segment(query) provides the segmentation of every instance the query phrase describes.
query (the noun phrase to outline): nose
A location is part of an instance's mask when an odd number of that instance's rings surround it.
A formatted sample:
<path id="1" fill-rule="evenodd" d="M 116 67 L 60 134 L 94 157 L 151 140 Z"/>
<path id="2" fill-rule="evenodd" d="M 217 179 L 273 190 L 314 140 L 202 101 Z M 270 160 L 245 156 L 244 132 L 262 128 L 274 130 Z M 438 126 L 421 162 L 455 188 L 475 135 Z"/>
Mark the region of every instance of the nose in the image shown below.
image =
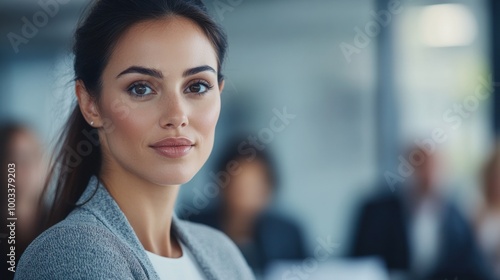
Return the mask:
<path id="1" fill-rule="evenodd" d="M 162 114 L 160 120 L 160 126 L 163 128 L 172 128 L 174 129 L 182 127 L 186 127 L 188 124 L 188 117 L 186 111 L 185 105 L 182 98 L 181 94 L 173 94 L 165 98 L 165 102 L 162 102 L 161 107 Z"/>

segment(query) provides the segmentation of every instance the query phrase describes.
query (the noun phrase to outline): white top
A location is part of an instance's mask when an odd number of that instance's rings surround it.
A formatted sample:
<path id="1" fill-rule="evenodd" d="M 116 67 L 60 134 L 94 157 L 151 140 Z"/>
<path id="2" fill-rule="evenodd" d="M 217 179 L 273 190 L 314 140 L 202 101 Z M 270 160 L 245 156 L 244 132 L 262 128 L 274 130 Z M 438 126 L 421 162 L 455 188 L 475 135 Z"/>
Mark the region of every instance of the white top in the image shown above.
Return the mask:
<path id="1" fill-rule="evenodd" d="M 191 252 L 186 248 L 182 242 L 179 242 L 182 249 L 182 256 L 179 258 L 168 258 L 146 251 L 147 254 L 154 268 L 159 276 L 162 280 L 166 279 L 171 280 L 181 280 L 185 279 L 194 280 L 204 280 L 206 279 L 201 269 L 194 258 Z"/>
<path id="2" fill-rule="evenodd" d="M 439 254 L 439 247 L 440 237 L 439 233 L 440 229 L 440 211 L 438 202 L 431 198 L 425 198 L 413 209 L 413 213 L 410 225 L 410 242 L 412 249 L 412 267 L 414 272 L 418 274 L 425 274 L 432 270 L 433 266 L 436 261 Z"/>

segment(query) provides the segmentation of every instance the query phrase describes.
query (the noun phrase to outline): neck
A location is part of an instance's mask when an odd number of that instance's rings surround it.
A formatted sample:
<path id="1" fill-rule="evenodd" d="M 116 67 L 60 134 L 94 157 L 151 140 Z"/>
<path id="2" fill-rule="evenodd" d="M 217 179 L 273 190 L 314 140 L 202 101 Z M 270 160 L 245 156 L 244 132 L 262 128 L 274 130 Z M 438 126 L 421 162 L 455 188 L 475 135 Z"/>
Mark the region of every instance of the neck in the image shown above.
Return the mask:
<path id="1" fill-rule="evenodd" d="M 110 172 L 104 172 L 101 176 L 101 180 L 128 220 L 145 250 L 166 257 L 176 258 L 182 255 L 180 245 L 172 235 L 171 226 L 175 203 L 179 189 L 179 185 L 167 186 L 158 185 L 118 168 L 102 168 Z"/>

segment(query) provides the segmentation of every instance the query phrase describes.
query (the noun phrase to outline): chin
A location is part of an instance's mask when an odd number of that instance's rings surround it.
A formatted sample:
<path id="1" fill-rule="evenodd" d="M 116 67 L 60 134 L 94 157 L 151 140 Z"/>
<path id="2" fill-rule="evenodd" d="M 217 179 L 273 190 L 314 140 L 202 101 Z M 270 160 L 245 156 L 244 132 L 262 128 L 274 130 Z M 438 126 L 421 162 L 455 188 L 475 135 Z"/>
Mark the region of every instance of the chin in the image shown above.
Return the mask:
<path id="1" fill-rule="evenodd" d="M 194 176 L 197 172 L 190 170 L 185 170 L 188 168 L 180 168 L 182 169 L 174 168 L 169 168 L 168 171 L 162 170 L 157 172 L 151 177 L 154 177 L 153 181 L 160 185 L 181 185 L 189 182 Z"/>

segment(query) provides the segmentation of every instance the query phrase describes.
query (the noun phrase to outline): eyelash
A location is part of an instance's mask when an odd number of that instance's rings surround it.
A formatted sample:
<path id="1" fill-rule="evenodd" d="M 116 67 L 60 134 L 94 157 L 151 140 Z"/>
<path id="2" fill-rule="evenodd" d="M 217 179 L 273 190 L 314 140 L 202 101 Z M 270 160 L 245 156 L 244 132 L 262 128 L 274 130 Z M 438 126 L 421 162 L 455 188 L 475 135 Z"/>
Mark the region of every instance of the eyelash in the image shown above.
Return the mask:
<path id="1" fill-rule="evenodd" d="M 141 81 L 140 81 L 132 83 L 126 90 L 133 98 L 142 99 L 140 98 L 145 98 L 152 94 L 156 93 L 152 87 L 147 82 Z M 210 91 L 214 86 L 208 82 L 204 80 L 196 80 L 187 85 L 186 88 L 187 89 L 192 86 L 195 85 L 199 84 L 207 88 L 208 89 L 204 92 L 189 92 L 187 93 L 192 93 L 196 95 L 203 95 Z M 143 86 L 148 88 L 153 92 L 151 93 L 142 95 L 133 93 L 132 90 L 137 86 Z"/>
<path id="2" fill-rule="evenodd" d="M 196 95 L 203 95 L 205 94 L 213 88 L 214 86 L 208 82 L 204 80 L 196 80 L 189 84 L 188 84 L 186 88 L 188 88 L 194 85 L 200 84 L 207 88 L 208 89 L 204 92 L 191 92 L 194 93 Z"/>
<path id="3" fill-rule="evenodd" d="M 126 90 L 132 97 L 140 99 L 156 93 L 153 89 L 152 85 L 151 87 L 147 82 L 142 81 L 138 81 L 131 84 Z M 148 88 L 154 93 L 142 95 L 136 94 L 132 92 L 133 88 L 137 86 L 143 86 Z"/>

